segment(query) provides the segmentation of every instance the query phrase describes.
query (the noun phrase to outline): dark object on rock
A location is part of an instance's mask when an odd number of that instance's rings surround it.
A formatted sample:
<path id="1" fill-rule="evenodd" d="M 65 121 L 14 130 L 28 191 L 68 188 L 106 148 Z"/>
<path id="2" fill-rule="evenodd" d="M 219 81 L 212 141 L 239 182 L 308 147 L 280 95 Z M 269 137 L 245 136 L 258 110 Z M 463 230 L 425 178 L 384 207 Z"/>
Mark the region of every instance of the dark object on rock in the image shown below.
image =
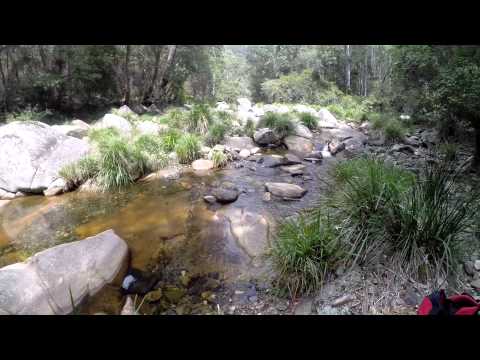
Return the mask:
<path id="1" fill-rule="evenodd" d="M 344 150 L 345 150 L 346 146 L 344 142 L 337 143 L 333 142 L 331 142 L 330 144 L 329 142 L 328 148 L 331 154 L 334 155 Z"/>
<path id="2" fill-rule="evenodd" d="M 390 150 L 389 153 L 398 152 L 400 152 L 408 154 L 413 154 L 415 153 L 415 149 L 412 146 L 408 145 L 395 144 Z"/>
<path id="3" fill-rule="evenodd" d="M 307 161 L 314 163 L 314 164 L 318 162 L 322 162 L 322 160 L 317 158 L 307 157 L 305 157 L 304 160 Z"/>
<path id="4" fill-rule="evenodd" d="M 302 160 L 295 155 L 290 153 L 287 153 L 284 158 L 285 159 L 284 164 L 285 165 L 292 165 L 301 164 Z"/>
<path id="5" fill-rule="evenodd" d="M 138 294 L 143 295 L 149 292 L 153 287 L 156 282 L 155 277 L 147 274 L 139 270 L 131 269 L 126 276 L 123 281 L 121 288 L 122 294 Z"/>
<path id="6" fill-rule="evenodd" d="M 323 156 L 321 151 L 312 151 L 311 153 L 306 156 L 309 158 L 315 158 L 321 160 L 323 159 Z"/>
<path id="7" fill-rule="evenodd" d="M 480 302 L 467 293 L 463 293 L 462 295 L 454 295 L 447 298 L 443 289 L 434 293 L 424 298 L 417 312 L 418 315 L 478 315 L 480 312 Z"/>

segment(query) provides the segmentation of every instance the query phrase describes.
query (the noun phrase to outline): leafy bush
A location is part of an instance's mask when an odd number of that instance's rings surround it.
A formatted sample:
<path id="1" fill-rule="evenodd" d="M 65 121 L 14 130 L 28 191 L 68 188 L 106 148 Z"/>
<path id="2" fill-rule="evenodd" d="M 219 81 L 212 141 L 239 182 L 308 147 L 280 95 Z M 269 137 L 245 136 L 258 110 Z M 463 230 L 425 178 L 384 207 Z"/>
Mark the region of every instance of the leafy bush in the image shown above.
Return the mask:
<path id="1" fill-rule="evenodd" d="M 180 163 L 184 164 L 188 164 L 200 157 L 200 150 L 201 146 L 198 137 L 193 134 L 184 134 L 178 141 L 175 147 L 175 151 L 178 157 Z"/>
<path id="2" fill-rule="evenodd" d="M 318 118 L 313 115 L 309 113 L 300 113 L 299 116 L 300 122 L 304 125 L 311 130 L 316 129 L 318 124 Z"/>
<path id="3" fill-rule="evenodd" d="M 173 127 L 181 128 L 185 126 L 188 122 L 189 112 L 176 108 L 174 108 L 168 112 L 166 116 L 168 120 L 167 119 L 168 124 L 172 126 Z"/>
<path id="4" fill-rule="evenodd" d="M 164 152 L 170 152 L 174 151 L 176 145 L 178 141 L 178 140 L 181 136 L 180 132 L 174 129 L 169 129 L 161 138 L 161 148 L 162 148 Z"/>
<path id="5" fill-rule="evenodd" d="M 287 291 L 293 297 L 302 294 L 309 294 L 319 289 L 328 273 L 334 269 L 342 257 L 343 252 L 333 224 L 327 216 L 317 212 L 309 214 L 302 214 L 297 219 L 284 222 L 280 227 L 275 240 L 269 253 L 272 263 L 277 275 L 276 280 L 279 288 Z"/>
<path id="6" fill-rule="evenodd" d="M 384 125 L 384 129 L 383 129 L 386 141 L 393 142 L 402 140 L 404 138 L 406 131 L 405 127 L 403 125 L 400 121 L 396 120 L 390 120 Z"/>
<path id="7" fill-rule="evenodd" d="M 275 131 L 279 135 L 283 137 L 293 133 L 294 129 L 294 124 L 291 119 L 289 113 L 281 114 L 271 112 L 267 112 L 264 116 L 262 116 L 256 128 L 269 128 Z"/>
<path id="8" fill-rule="evenodd" d="M 226 124 L 222 123 L 216 123 L 210 127 L 205 141 L 208 146 L 213 146 L 222 142 L 228 130 L 228 128 Z"/>
<path id="9" fill-rule="evenodd" d="M 357 122 L 361 121 L 370 108 L 370 102 L 357 97 L 352 96 L 348 95 L 344 95 L 339 97 L 335 102 L 327 106 L 327 109 L 333 113 L 337 118 L 344 120 Z"/>

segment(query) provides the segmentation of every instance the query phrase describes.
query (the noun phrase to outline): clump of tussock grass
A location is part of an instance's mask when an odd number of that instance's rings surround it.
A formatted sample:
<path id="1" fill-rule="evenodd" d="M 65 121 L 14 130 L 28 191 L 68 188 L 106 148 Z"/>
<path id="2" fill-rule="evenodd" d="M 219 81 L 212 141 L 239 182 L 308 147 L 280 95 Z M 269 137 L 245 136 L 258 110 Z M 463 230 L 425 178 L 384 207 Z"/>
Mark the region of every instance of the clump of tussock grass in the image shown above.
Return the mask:
<path id="1" fill-rule="evenodd" d="M 195 104 L 190 111 L 189 115 L 186 119 L 187 123 L 187 130 L 198 133 L 204 136 L 208 131 L 209 126 L 213 123 L 213 118 L 212 113 L 210 107 L 206 104 Z"/>
<path id="2" fill-rule="evenodd" d="M 262 116 L 256 128 L 269 128 L 278 134 L 279 136 L 284 137 L 293 134 L 295 126 L 291 119 L 290 115 L 288 113 L 280 114 L 275 113 L 271 112 L 267 112 L 264 116 Z"/>
<path id="3" fill-rule="evenodd" d="M 396 120 L 389 120 L 384 126 L 383 131 L 385 136 L 385 140 L 391 142 L 401 141 L 405 136 L 406 132 L 406 128 L 405 127 L 400 121 Z"/>
<path id="4" fill-rule="evenodd" d="M 221 168 L 226 166 L 230 158 L 229 159 L 229 155 L 228 155 L 222 151 L 218 150 L 213 150 L 211 154 L 211 160 L 213 161 L 215 169 L 216 168 Z"/>
<path id="5" fill-rule="evenodd" d="M 300 113 L 299 116 L 300 122 L 304 125 L 311 130 L 316 129 L 318 124 L 318 119 L 313 114 L 309 113 Z"/>
<path id="6" fill-rule="evenodd" d="M 67 165 L 60 170 L 59 174 L 67 183 L 69 188 L 74 188 L 85 182 L 89 179 L 96 177 L 99 171 L 99 165 L 98 160 L 92 156 L 88 156 L 81 159 L 74 163 Z"/>
<path id="7" fill-rule="evenodd" d="M 178 157 L 179 162 L 182 164 L 188 164 L 200 157 L 200 152 L 201 146 L 199 138 L 193 134 L 185 134 L 178 140 L 175 146 L 175 151 Z"/>
<path id="8" fill-rule="evenodd" d="M 160 145 L 163 150 L 163 151 L 168 152 L 174 151 L 174 150 L 179 138 L 181 137 L 181 133 L 178 130 L 174 129 L 169 129 L 168 131 L 161 136 Z"/>
<path id="9" fill-rule="evenodd" d="M 343 252 L 342 245 L 338 239 L 334 225 L 330 218 L 318 212 L 301 214 L 298 218 L 284 222 L 280 227 L 268 255 L 276 272 L 276 284 L 278 289 L 294 298 L 302 294 L 310 294 L 321 287 L 327 275 L 333 270 L 342 258 Z"/>
<path id="10" fill-rule="evenodd" d="M 219 122 L 214 124 L 209 128 L 208 133 L 205 139 L 205 143 L 209 146 L 213 146 L 220 143 L 224 140 L 224 138 L 228 131 L 228 124 L 222 123 L 223 122 Z"/>

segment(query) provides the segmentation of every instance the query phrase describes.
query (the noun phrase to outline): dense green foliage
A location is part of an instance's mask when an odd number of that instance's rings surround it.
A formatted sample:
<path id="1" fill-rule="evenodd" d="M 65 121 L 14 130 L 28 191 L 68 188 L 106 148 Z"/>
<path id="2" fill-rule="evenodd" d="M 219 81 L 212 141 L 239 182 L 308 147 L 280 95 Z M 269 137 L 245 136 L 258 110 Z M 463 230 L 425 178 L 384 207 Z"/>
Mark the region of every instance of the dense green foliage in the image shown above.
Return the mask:
<path id="1" fill-rule="evenodd" d="M 316 129 L 318 124 L 318 120 L 317 117 L 309 113 L 300 113 L 299 116 L 300 122 L 304 125 L 311 130 Z"/>

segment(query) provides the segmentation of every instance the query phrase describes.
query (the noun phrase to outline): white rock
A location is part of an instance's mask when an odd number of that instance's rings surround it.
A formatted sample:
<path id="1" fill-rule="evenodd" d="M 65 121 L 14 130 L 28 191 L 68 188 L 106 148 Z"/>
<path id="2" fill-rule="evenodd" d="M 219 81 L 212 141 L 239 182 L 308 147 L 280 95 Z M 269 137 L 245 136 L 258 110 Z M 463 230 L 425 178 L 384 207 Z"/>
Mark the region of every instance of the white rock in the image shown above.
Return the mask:
<path id="1" fill-rule="evenodd" d="M 198 159 L 198 160 L 193 161 L 191 165 L 194 170 L 208 170 L 213 169 L 214 165 L 213 161 L 204 159 Z"/>
<path id="2" fill-rule="evenodd" d="M 120 116 L 113 114 L 106 114 L 101 120 L 93 126 L 98 129 L 105 128 L 114 128 L 118 130 L 122 135 L 129 135 L 132 130 L 132 125 L 124 118 Z"/>
<path id="3" fill-rule="evenodd" d="M 255 146 L 254 142 L 253 141 L 250 137 L 244 136 L 226 136 L 224 141 L 226 146 L 233 148 L 244 149 L 252 150 Z"/>
<path id="4" fill-rule="evenodd" d="M 303 137 L 295 136 L 296 135 L 291 135 L 286 137 L 283 141 L 285 145 L 286 145 L 288 149 L 294 152 L 302 154 L 308 154 L 312 152 L 314 148 L 313 143 L 309 140 Z"/>
<path id="5" fill-rule="evenodd" d="M 219 111 L 225 111 L 230 110 L 230 106 L 225 102 L 217 102 L 216 106 L 216 110 Z"/>
<path id="6" fill-rule="evenodd" d="M 41 193 L 51 185 L 59 176 L 59 171 L 66 165 L 76 161 L 85 156 L 89 150 L 89 146 L 86 141 L 61 134 L 45 124 L 36 121 L 24 122 L 16 121 L 0 127 L 0 188 L 12 193 L 19 191 L 37 193 Z"/>
<path id="7" fill-rule="evenodd" d="M 480 260 L 476 260 L 474 263 L 474 268 L 478 271 L 480 271 Z"/>
<path id="8" fill-rule="evenodd" d="M 43 192 L 45 196 L 53 196 L 58 195 L 62 193 L 66 190 L 66 185 L 67 185 L 64 179 L 62 178 L 58 178 L 58 179 L 51 183 L 49 187 Z"/>
<path id="9" fill-rule="evenodd" d="M 297 137 L 298 136 L 308 139 L 312 139 L 313 138 L 313 134 L 311 132 L 307 127 L 302 124 L 296 124 L 294 129 L 294 133 Z"/>
<path id="10" fill-rule="evenodd" d="M 249 150 L 247 149 L 242 149 L 239 153 L 239 157 L 243 159 L 244 159 L 248 158 L 251 154 Z"/>
<path id="11" fill-rule="evenodd" d="M 168 125 L 165 125 L 161 126 L 161 125 L 151 121 L 141 121 L 143 122 L 139 122 L 136 126 L 137 131 L 142 135 L 157 135 L 161 132 L 165 131 L 165 129 L 168 129 Z"/>

